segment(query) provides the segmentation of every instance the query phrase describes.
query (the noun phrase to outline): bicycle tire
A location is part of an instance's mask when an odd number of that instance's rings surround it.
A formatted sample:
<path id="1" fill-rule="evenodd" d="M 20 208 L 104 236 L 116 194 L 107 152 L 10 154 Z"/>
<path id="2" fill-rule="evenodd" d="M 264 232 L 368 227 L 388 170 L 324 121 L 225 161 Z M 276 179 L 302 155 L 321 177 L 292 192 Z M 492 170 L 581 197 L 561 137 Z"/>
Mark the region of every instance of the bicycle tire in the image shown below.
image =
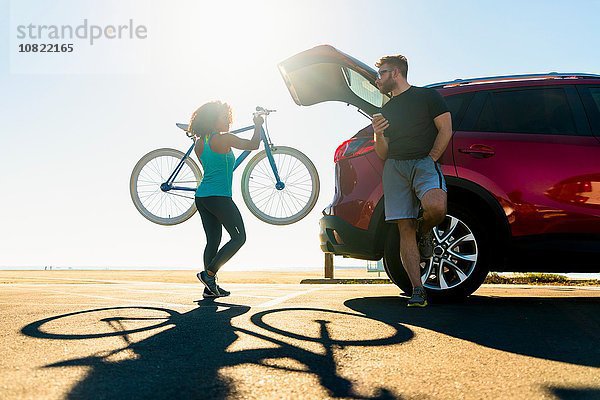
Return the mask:
<path id="1" fill-rule="evenodd" d="M 181 315 L 176 311 L 162 308 L 146 306 L 116 306 L 114 307 L 106 307 L 72 312 L 64 314 L 52 316 L 29 324 L 21 329 L 21 333 L 28 336 L 38 338 L 68 340 L 91 339 L 126 335 L 160 328 L 167 325 L 172 324 L 174 319 Z M 147 326 L 125 329 L 117 330 L 102 332 L 98 332 L 96 327 L 91 327 L 89 332 L 85 333 L 71 332 L 65 332 L 63 324 L 59 326 L 59 332 L 54 333 L 44 329 L 45 326 L 55 321 L 70 317 L 80 317 L 96 313 L 103 315 L 107 313 L 117 314 L 121 314 L 126 311 L 139 313 L 142 311 L 155 313 L 157 312 L 166 314 L 169 317 L 158 318 L 154 317 L 136 318 L 129 318 L 131 321 L 147 319 L 149 322 L 153 319 L 164 320 Z M 128 318 L 120 318 L 100 318 L 92 320 L 92 323 L 103 322 L 110 323 L 111 319 L 119 320 Z M 81 329 L 87 327 L 84 319 L 75 324 L 66 326 L 74 327 Z"/>
<path id="2" fill-rule="evenodd" d="M 172 190 L 164 193 L 159 186 L 166 181 L 185 154 L 178 150 L 167 148 L 161 148 L 148 153 L 139 160 L 133 169 L 130 180 L 130 194 L 136 208 L 145 218 L 154 223 L 162 225 L 174 225 L 184 222 L 193 216 L 196 212 L 195 195 L 194 191 L 182 191 Z M 193 188 L 197 188 L 203 176 L 199 167 L 189 156 L 173 184 Z"/>
<path id="3" fill-rule="evenodd" d="M 264 222 L 275 225 L 285 225 L 295 223 L 308 215 L 315 205 L 319 196 L 320 184 L 317 169 L 308 157 L 296 149 L 284 146 L 278 146 L 271 149 L 281 180 L 286 186 L 281 190 L 276 190 L 275 185 L 276 181 L 265 150 L 258 153 L 250 160 L 243 173 L 241 183 L 241 190 L 244 201 L 251 213 Z"/>
<path id="4" fill-rule="evenodd" d="M 345 331 L 346 327 L 351 325 L 347 320 L 348 317 L 354 317 L 362 320 L 363 325 L 367 320 L 371 323 L 379 324 L 394 332 L 391 335 L 380 337 L 382 330 L 375 328 L 372 331 L 376 337 L 370 338 L 348 339 L 339 339 L 329 336 L 326 341 L 331 345 L 343 346 L 378 346 L 389 345 L 393 343 L 401 343 L 411 339 L 414 335 L 411 330 L 401 325 L 393 324 L 387 321 L 370 316 L 353 312 L 314 308 L 308 307 L 290 307 L 292 308 L 265 310 L 257 313 L 251 316 L 251 320 L 254 325 L 267 331 L 280 335 L 285 338 L 310 342 L 323 343 L 323 338 L 319 336 L 309 336 L 310 327 L 303 325 L 298 330 L 301 332 L 295 332 L 277 327 L 266 321 L 265 317 L 279 313 L 291 313 L 306 312 L 310 313 L 310 322 L 319 324 L 321 322 L 328 324 L 338 323 L 341 331 Z M 315 319 L 316 314 L 319 312 L 323 314 L 329 314 L 333 317 L 320 319 Z M 293 328 L 299 325 L 292 325 Z M 282 319 L 277 319 L 277 321 L 282 321 Z"/>

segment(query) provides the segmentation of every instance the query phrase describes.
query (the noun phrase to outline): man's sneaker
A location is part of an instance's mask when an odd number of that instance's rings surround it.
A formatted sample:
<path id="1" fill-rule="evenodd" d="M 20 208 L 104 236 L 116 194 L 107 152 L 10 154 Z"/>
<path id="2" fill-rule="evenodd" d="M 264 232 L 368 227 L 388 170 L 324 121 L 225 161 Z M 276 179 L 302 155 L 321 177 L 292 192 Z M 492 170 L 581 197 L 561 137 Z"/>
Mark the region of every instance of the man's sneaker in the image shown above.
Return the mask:
<path id="1" fill-rule="evenodd" d="M 215 296 L 220 296 L 220 292 L 219 292 L 216 280 L 216 276 L 210 276 L 206 271 L 202 271 L 196 274 L 197 278 L 203 283 L 210 293 L 211 293 Z"/>
<path id="2" fill-rule="evenodd" d="M 427 306 L 427 296 L 425 290 L 422 286 L 414 288 L 413 289 L 413 293 L 407 304 L 408 307 L 423 307 Z"/>
<path id="3" fill-rule="evenodd" d="M 421 233 L 421 226 L 423 222 L 423 218 L 417 218 L 417 242 L 420 255 L 421 259 L 428 259 L 433 256 L 434 244 L 434 239 L 433 230 L 430 230 L 424 233 Z"/>

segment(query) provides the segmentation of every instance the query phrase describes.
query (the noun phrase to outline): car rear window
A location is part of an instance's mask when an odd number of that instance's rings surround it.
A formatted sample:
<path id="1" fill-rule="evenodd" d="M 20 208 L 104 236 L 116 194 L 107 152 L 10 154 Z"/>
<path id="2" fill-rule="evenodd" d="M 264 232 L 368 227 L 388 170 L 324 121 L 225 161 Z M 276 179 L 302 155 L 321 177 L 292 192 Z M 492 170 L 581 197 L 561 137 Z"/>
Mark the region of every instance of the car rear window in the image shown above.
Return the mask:
<path id="1" fill-rule="evenodd" d="M 346 83 L 351 90 L 360 98 L 377 107 L 381 108 L 389 99 L 388 97 L 383 95 L 369 80 L 357 72 L 349 68 L 344 67 L 342 70 Z"/>
<path id="2" fill-rule="evenodd" d="M 536 88 L 520 90 L 494 91 L 489 93 L 486 98 L 481 112 L 474 128 L 478 131 L 541 134 L 576 135 L 577 131 L 571 109 L 564 88 Z"/>

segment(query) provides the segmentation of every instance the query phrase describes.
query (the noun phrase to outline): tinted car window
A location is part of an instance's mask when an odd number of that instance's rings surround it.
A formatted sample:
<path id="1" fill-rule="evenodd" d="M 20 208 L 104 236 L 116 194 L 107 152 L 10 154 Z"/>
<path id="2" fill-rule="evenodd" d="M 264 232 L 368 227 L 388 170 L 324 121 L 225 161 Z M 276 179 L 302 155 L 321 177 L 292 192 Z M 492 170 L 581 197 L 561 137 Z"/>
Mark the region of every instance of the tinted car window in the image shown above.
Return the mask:
<path id="1" fill-rule="evenodd" d="M 449 109 L 451 113 L 452 120 L 453 130 L 458 130 L 463 117 L 466 110 L 470 101 L 473 96 L 473 93 L 464 93 L 445 97 L 445 100 Z"/>
<path id="2" fill-rule="evenodd" d="M 590 127 L 597 136 L 600 136 L 600 86 L 577 85 L 577 89 L 585 108 L 587 120 L 589 121 Z"/>
<path id="3" fill-rule="evenodd" d="M 490 95 L 488 94 L 485 99 L 484 105 L 480 115 L 475 125 L 475 130 L 485 132 L 494 132 L 500 130 L 494 110 L 492 104 L 492 100 Z"/>
<path id="4" fill-rule="evenodd" d="M 516 133 L 530 133 L 568 135 L 576 135 L 577 131 L 565 91 L 561 88 L 543 88 L 539 89 L 531 89 L 490 92 L 485 101 L 483 108 L 475 125 L 475 129 L 481 131 L 498 131 Z"/>
<path id="5" fill-rule="evenodd" d="M 589 87 L 589 92 L 590 96 L 593 101 L 590 101 L 590 108 L 593 108 L 589 112 L 590 123 L 591 123 L 596 134 L 596 135 L 600 136 L 600 87 Z"/>
<path id="6" fill-rule="evenodd" d="M 590 93 L 596 106 L 596 110 L 599 112 L 600 112 L 600 87 L 591 87 L 590 89 L 589 87 Z"/>

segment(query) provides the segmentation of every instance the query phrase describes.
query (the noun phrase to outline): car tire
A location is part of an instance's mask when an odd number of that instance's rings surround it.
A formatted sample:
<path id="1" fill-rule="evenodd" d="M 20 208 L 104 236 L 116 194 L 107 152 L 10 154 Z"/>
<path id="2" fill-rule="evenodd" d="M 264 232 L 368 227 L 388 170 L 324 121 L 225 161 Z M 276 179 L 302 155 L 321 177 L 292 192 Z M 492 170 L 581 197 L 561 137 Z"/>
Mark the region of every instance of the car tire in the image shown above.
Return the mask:
<path id="1" fill-rule="evenodd" d="M 428 277 L 424 285 L 430 299 L 440 302 L 459 301 L 467 297 L 480 287 L 489 271 L 491 246 L 480 218 L 463 205 L 452 203 L 448 203 L 448 214 L 444 222 L 435 228 L 436 253 L 443 253 L 438 257 L 433 258 L 421 262 L 421 272 L 422 276 L 427 273 Z M 384 245 L 384 267 L 389 277 L 405 294 L 410 296 L 412 292 L 412 286 L 400 258 L 399 246 L 400 246 L 399 234 L 396 224 L 389 224 Z"/>

